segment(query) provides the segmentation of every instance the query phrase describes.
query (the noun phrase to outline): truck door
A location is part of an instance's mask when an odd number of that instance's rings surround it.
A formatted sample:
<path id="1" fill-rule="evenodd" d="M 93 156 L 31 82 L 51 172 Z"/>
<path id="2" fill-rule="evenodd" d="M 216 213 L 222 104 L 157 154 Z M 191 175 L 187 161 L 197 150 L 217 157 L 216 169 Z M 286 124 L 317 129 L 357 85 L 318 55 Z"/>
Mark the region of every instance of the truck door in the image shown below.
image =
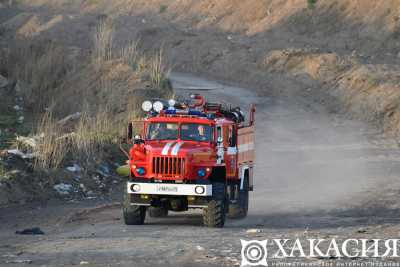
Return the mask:
<path id="1" fill-rule="evenodd" d="M 237 159 L 238 155 L 237 146 L 237 130 L 235 125 L 229 125 L 224 129 L 226 130 L 225 134 L 226 140 L 226 150 L 225 157 L 226 169 L 226 173 L 228 177 L 237 177 Z"/>

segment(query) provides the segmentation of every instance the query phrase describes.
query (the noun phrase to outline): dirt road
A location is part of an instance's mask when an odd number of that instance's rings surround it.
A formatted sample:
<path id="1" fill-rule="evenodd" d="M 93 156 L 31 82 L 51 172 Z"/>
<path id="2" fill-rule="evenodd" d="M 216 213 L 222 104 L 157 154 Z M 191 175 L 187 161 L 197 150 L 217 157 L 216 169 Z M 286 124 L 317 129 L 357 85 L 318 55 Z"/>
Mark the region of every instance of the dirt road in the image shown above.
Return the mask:
<path id="1" fill-rule="evenodd" d="M 256 157 L 255 191 L 251 195 L 250 213 L 246 219 L 235 221 L 229 220 L 224 229 L 211 229 L 202 227 L 200 213 L 196 211 L 188 213 L 175 213 L 164 219 L 147 219 L 144 226 L 127 226 L 122 223 L 118 196 L 100 200 L 90 200 L 83 202 L 52 202 L 45 205 L 34 204 L 0 210 L 0 266 L 24 266 L 17 260 L 31 260 L 30 266 L 73 266 L 87 263 L 91 266 L 228 266 L 240 265 L 240 239 L 291 238 L 297 237 L 350 238 L 388 238 L 398 236 L 398 226 L 400 221 L 399 202 L 397 198 L 399 186 L 400 153 L 395 142 L 384 139 L 373 129 L 361 123 L 348 120 L 328 112 L 316 104 L 306 103 L 300 99 L 259 97 L 249 90 L 238 88 L 180 73 L 172 73 L 171 78 L 178 96 L 189 94 L 192 90 L 200 91 L 210 99 L 237 104 L 245 108 L 254 101 L 257 105 L 256 124 Z M 13 234 L 16 230 L 39 225 L 46 234 L 42 236 L 21 236 Z M 306 258 L 305 262 L 316 262 L 322 259 Z M 252 233 L 248 229 L 259 229 Z"/>

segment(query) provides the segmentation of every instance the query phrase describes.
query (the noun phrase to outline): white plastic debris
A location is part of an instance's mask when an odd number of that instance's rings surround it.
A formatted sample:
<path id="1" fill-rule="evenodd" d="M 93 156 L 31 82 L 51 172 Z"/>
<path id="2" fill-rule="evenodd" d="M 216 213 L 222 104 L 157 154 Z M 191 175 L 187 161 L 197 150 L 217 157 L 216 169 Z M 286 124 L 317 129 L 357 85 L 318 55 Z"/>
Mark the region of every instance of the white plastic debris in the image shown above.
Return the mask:
<path id="1" fill-rule="evenodd" d="M 23 108 L 18 105 L 16 105 L 12 108 L 17 111 L 23 110 L 21 109 Z"/>
<path id="2" fill-rule="evenodd" d="M 203 247 L 198 245 L 197 247 L 196 245 L 196 249 L 200 251 L 204 251 L 206 249 Z"/>
<path id="3" fill-rule="evenodd" d="M 82 261 L 81 260 L 80 265 L 87 265 L 90 263 L 87 261 Z"/>
<path id="4" fill-rule="evenodd" d="M 58 193 L 61 195 L 66 195 L 70 194 L 71 190 L 72 192 L 73 187 L 72 185 L 63 183 L 59 183 L 61 184 L 58 184 L 53 187 L 57 192 Z"/>
<path id="5" fill-rule="evenodd" d="M 72 165 L 74 166 L 68 166 L 66 169 L 71 172 L 77 172 L 81 171 L 81 167 L 79 165 L 75 164 Z"/>
<path id="6" fill-rule="evenodd" d="M 257 233 L 261 233 L 263 231 L 260 229 L 249 229 L 245 232 L 251 234 Z"/>
<path id="7" fill-rule="evenodd" d="M 23 123 L 24 121 L 24 116 L 19 116 L 18 119 L 18 123 Z"/>
<path id="8" fill-rule="evenodd" d="M 35 157 L 36 156 L 32 153 L 24 153 L 21 151 L 17 149 L 10 149 L 12 150 L 7 150 L 7 153 L 10 154 L 18 156 L 24 159 L 31 159 Z"/>
<path id="9" fill-rule="evenodd" d="M 79 186 L 83 192 L 86 192 L 87 190 L 84 184 L 81 183 Z"/>

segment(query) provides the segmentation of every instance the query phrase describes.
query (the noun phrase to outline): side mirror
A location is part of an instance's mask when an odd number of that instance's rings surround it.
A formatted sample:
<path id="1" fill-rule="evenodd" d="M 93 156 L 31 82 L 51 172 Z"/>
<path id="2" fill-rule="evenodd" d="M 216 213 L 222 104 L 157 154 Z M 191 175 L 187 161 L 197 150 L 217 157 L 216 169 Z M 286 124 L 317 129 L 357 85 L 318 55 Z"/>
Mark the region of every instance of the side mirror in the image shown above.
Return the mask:
<path id="1" fill-rule="evenodd" d="M 141 136 L 142 135 L 135 135 L 134 140 L 133 139 L 134 144 L 140 144 L 144 143 L 144 141 Z"/>
<path id="2" fill-rule="evenodd" d="M 128 140 L 132 140 L 133 134 L 133 125 L 131 121 L 128 125 L 127 132 L 127 138 Z"/>

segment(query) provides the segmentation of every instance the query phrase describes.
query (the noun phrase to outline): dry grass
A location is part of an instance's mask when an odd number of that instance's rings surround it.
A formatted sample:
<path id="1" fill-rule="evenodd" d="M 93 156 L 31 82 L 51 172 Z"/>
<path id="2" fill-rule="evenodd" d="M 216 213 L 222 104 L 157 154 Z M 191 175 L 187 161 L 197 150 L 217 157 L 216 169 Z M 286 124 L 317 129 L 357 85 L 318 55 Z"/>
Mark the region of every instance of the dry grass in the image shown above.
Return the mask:
<path id="1" fill-rule="evenodd" d="M 93 62 L 95 66 L 99 66 L 103 61 L 107 61 L 112 59 L 113 55 L 113 38 L 114 34 L 112 21 L 108 19 L 103 19 L 98 25 L 94 34 L 93 45 Z"/>
<path id="2" fill-rule="evenodd" d="M 22 85 L 18 93 L 23 96 L 25 103 L 32 107 L 35 115 L 41 118 L 33 134 L 37 137 L 38 143 L 36 147 L 24 150 L 36 154 L 35 167 L 39 169 L 53 170 L 59 168 L 65 161 L 79 161 L 84 168 L 104 160 L 106 147 L 110 145 L 114 145 L 129 121 L 140 116 L 140 104 L 144 97 L 164 97 L 171 93 L 167 85 L 167 72 L 162 49 L 153 55 L 145 55 L 139 52 L 137 42 L 131 42 L 126 46 L 120 49 L 113 49 L 113 25 L 111 20 L 102 20 L 96 28 L 93 40 L 93 50 L 89 57 L 80 57 L 79 65 L 65 59 L 69 58 L 67 50 L 61 46 L 51 42 L 43 43 L 19 43 L 12 47 L 0 57 L 0 72 Z M 57 123 L 58 119 L 78 111 L 82 113 L 81 118 L 67 129 L 60 127 Z M 135 90 L 135 88 L 144 88 L 153 90 Z M 57 103 L 54 107 L 50 103 Z M 50 111 L 42 113 L 45 109 Z"/>
<path id="3" fill-rule="evenodd" d="M 104 150 L 105 146 L 115 143 L 119 127 L 116 127 L 111 115 L 107 110 L 97 112 L 94 116 L 90 116 L 88 111 L 83 113 L 73 132 L 67 134 L 61 130 L 58 123 L 53 117 L 51 112 L 46 112 L 43 116 L 36 131 L 37 140 L 39 140 L 37 145 L 33 147 L 33 153 L 36 155 L 35 160 L 35 167 L 42 169 L 56 169 L 62 165 L 63 161 L 68 158 L 79 161 L 85 168 L 102 160 L 104 156 Z"/>
<path id="4" fill-rule="evenodd" d="M 150 60 L 148 64 L 149 71 L 150 75 L 150 81 L 154 88 L 160 89 L 164 87 L 164 83 L 167 78 L 166 77 L 166 73 L 167 73 L 163 60 L 163 52 L 161 48 Z"/>
<path id="5" fill-rule="evenodd" d="M 64 137 L 51 112 L 46 112 L 42 118 L 36 131 L 38 136 L 40 137 L 38 144 L 34 147 L 33 146 L 33 151 L 36 156 L 35 159 L 35 167 L 39 167 L 42 169 L 56 169 L 60 166 L 67 155 L 69 150 L 69 138 Z"/>
<path id="6" fill-rule="evenodd" d="M 133 40 L 130 44 L 120 50 L 119 53 L 118 57 L 125 63 L 132 67 L 132 69 L 136 70 L 138 67 L 138 61 L 140 57 L 140 54 L 138 50 L 138 42 L 134 41 Z"/>
<path id="7" fill-rule="evenodd" d="M 104 147 L 116 141 L 115 138 L 119 134 L 115 131 L 119 129 L 114 123 L 111 114 L 106 110 L 98 112 L 94 117 L 90 116 L 88 112 L 83 113 L 77 126 L 73 141 L 73 151 L 75 156 L 88 164 L 94 161 L 100 160 L 103 156 Z"/>

